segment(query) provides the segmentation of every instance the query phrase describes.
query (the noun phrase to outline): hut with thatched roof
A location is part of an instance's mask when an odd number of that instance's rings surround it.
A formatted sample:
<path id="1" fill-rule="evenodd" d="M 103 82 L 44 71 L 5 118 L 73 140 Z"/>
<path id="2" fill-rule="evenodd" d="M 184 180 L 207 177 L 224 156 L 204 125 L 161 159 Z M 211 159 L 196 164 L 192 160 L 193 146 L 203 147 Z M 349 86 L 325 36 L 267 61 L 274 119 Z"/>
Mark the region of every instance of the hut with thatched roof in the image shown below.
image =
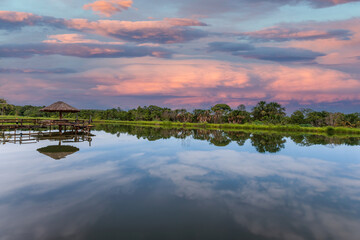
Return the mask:
<path id="1" fill-rule="evenodd" d="M 59 112 L 59 116 L 61 120 L 62 118 L 62 113 L 65 112 L 69 112 L 73 113 L 80 112 L 80 110 L 71 106 L 68 104 L 64 102 L 60 101 L 57 102 L 52 104 L 51 105 L 44 108 L 39 111 L 48 112 Z"/>

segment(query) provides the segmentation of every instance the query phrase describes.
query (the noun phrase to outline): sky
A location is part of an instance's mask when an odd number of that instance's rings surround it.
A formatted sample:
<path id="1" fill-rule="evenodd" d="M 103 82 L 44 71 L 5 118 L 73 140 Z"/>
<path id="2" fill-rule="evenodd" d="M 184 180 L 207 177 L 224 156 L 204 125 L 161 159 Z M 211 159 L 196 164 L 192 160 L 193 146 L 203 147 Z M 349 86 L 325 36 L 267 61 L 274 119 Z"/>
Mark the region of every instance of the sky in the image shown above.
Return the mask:
<path id="1" fill-rule="evenodd" d="M 234 108 L 241 104 L 251 107 L 261 100 L 279 102 L 290 111 L 300 108 L 348 112 L 359 112 L 360 102 L 360 0 L 181 0 L 0 0 L 0 97 L 13 104 L 22 105 L 28 104 L 42 106 L 61 100 L 79 108 L 104 109 L 115 107 L 126 109 L 142 106 L 154 105 L 173 108 L 207 108 L 218 103 L 225 103 Z"/>

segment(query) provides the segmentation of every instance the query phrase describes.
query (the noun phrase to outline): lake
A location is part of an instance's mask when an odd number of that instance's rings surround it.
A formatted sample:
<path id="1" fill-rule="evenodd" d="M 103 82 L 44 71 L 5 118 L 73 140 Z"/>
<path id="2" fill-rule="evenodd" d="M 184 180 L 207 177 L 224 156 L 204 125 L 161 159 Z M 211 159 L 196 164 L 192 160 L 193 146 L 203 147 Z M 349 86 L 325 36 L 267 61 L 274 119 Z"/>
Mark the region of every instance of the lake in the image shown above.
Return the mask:
<path id="1" fill-rule="evenodd" d="M 213 130 L 165 129 L 115 125 L 98 125 L 90 137 L 66 135 L 25 136 L 22 142 L 10 135 L 0 135 L 0 239 L 8 240 L 89 239 L 167 239 L 284 239 L 288 240 L 313 239 L 360 239 L 360 138 L 356 137 L 291 134 L 284 135 L 276 133 L 226 132 Z"/>

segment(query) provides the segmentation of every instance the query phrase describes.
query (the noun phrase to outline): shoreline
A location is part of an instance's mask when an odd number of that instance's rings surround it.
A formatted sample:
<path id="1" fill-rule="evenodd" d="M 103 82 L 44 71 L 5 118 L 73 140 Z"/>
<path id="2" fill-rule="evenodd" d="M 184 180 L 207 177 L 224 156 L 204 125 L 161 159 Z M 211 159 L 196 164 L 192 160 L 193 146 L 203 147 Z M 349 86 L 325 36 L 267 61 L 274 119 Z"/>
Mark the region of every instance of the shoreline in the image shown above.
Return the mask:
<path id="1" fill-rule="evenodd" d="M 203 123 L 189 123 L 173 122 L 151 121 L 130 121 L 108 120 L 93 120 L 94 124 L 116 124 L 149 127 L 176 128 L 199 129 L 215 130 L 234 131 L 263 131 L 272 132 L 307 133 L 321 134 L 332 135 L 360 135 L 360 128 L 333 127 L 329 126 L 325 127 L 304 127 L 297 125 L 279 125 L 263 124 L 259 125 L 253 124 L 232 124 L 224 123 L 226 124 Z"/>
<path id="2" fill-rule="evenodd" d="M 294 133 L 309 133 L 316 134 L 337 135 L 360 135 L 360 128 L 338 127 L 326 126 L 328 127 L 305 127 L 298 125 L 284 125 L 260 124 L 236 124 L 222 123 L 224 124 L 206 123 L 173 122 L 167 121 L 132 121 L 110 120 L 98 120 L 94 119 L 92 124 L 116 124 L 137 126 L 146 127 L 178 128 L 197 129 L 217 130 L 230 131 L 262 131 L 271 132 Z M 0 120 L 3 119 L 34 119 L 34 117 L 10 116 L 0 116 Z M 49 120 L 53 120 L 57 118 L 47 118 L 39 117 L 37 119 Z M 76 120 L 74 119 L 68 118 L 71 120 Z"/>

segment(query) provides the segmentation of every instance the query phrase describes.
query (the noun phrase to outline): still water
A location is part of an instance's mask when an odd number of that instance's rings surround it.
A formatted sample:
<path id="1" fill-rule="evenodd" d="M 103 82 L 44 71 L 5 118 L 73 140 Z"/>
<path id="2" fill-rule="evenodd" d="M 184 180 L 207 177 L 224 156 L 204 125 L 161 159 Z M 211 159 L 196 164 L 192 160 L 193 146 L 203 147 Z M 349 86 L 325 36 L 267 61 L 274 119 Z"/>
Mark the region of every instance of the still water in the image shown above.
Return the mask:
<path id="1" fill-rule="evenodd" d="M 12 137 L 0 138 L 0 240 L 95 239 L 152 239 L 156 240 L 187 239 L 287 239 L 337 239 L 360 240 L 360 138 L 334 137 L 296 134 L 287 136 L 276 134 L 146 128 L 111 125 L 102 125 L 92 132 L 95 136 L 86 138 L 70 136 L 33 138 L 21 143 L 11 141 Z"/>

